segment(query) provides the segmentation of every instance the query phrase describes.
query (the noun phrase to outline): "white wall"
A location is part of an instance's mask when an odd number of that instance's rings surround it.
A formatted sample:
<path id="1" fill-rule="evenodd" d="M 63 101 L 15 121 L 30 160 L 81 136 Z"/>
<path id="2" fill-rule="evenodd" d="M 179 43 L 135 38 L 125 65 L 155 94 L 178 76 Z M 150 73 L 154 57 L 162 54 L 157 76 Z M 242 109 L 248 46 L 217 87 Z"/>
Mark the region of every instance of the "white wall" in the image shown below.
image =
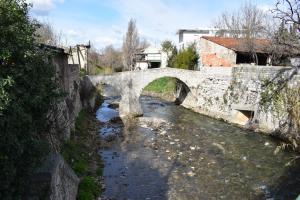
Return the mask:
<path id="1" fill-rule="evenodd" d="M 136 62 L 135 65 L 135 69 L 138 70 L 144 70 L 148 69 L 148 63 L 146 62 Z"/>

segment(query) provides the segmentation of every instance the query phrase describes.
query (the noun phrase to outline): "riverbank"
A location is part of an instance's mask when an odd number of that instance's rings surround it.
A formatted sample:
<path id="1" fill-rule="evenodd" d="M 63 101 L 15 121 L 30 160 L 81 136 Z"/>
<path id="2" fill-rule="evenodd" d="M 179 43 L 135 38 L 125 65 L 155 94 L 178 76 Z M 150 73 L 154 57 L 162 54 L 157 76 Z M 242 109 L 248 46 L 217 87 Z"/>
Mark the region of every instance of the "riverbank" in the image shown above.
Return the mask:
<path id="1" fill-rule="evenodd" d="M 65 143 L 62 150 L 62 154 L 64 158 L 74 171 L 80 180 L 77 197 L 78 200 L 93 200 L 99 197 L 103 189 L 101 177 L 102 175 L 103 164 L 100 157 L 98 153 L 100 146 L 100 142 L 98 137 L 99 123 L 96 119 L 94 112 L 90 111 L 86 109 L 81 110 L 81 111 L 76 119 L 75 125 L 75 129 L 71 135 L 70 140 Z"/>

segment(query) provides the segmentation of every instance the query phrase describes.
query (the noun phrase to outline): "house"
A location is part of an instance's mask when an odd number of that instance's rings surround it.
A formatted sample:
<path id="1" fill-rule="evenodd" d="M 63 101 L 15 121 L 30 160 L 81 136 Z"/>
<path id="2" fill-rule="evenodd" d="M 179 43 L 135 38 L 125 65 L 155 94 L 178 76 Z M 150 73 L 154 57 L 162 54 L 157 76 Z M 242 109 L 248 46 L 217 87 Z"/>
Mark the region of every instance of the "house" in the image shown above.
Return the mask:
<path id="1" fill-rule="evenodd" d="M 135 54 L 134 58 L 135 66 L 135 70 L 143 70 L 151 68 L 163 68 L 167 67 L 168 56 L 167 53 L 162 51 L 161 49 L 153 47 L 148 47 Z"/>
<path id="2" fill-rule="evenodd" d="M 231 67 L 238 64 L 249 63 L 254 63 L 253 55 L 258 57 L 257 58 L 258 65 L 267 65 L 270 60 L 270 54 L 268 49 L 271 43 L 269 40 L 263 39 L 255 39 L 251 41 L 244 38 L 226 38 L 209 36 L 205 36 L 200 38 L 199 49 L 199 67 L 205 66 L 204 67 L 216 66 Z"/>
<path id="3" fill-rule="evenodd" d="M 80 44 L 73 47 L 70 47 L 68 50 L 69 57 L 68 58 L 68 64 L 75 64 L 79 65 L 80 69 L 85 69 L 83 70 L 89 71 L 88 60 L 89 50 L 91 46 L 90 47 L 90 42 L 88 45 Z"/>
<path id="4" fill-rule="evenodd" d="M 212 28 L 200 28 L 196 29 L 179 29 L 177 32 L 179 39 L 178 49 L 180 50 L 184 49 L 190 45 L 194 43 L 198 46 L 199 38 L 206 36 L 217 36 L 228 37 L 229 35 L 229 31 L 224 29 Z"/>
<path id="5" fill-rule="evenodd" d="M 207 36 L 216 36 L 216 35 L 219 30 L 220 29 L 212 28 L 200 28 L 198 29 L 179 29 L 177 32 L 179 39 L 178 49 L 180 50 L 184 49 L 188 46 L 194 43 L 197 43 L 200 37 Z"/>

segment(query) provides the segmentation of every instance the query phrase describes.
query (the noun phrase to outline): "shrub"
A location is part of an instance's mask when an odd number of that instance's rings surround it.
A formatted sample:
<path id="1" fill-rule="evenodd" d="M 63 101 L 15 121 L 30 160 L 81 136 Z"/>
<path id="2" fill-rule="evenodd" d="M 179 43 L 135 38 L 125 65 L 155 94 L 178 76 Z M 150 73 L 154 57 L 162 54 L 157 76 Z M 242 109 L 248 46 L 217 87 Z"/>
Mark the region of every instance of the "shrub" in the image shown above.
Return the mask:
<path id="1" fill-rule="evenodd" d="M 30 176 L 35 168 L 39 165 L 44 155 L 48 153 L 49 146 L 46 138 L 49 130 L 47 114 L 58 101 L 61 96 L 59 88 L 55 80 L 55 68 L 46 60 L 51 60 L 51 55 L 41 50 L 35 42 L 34 33 L 37 25 L 29 20 L 28 11 L 28 4 L 23 0 L 0 0 L 0 79 L 0 102 L 1 100 L 0 122 L 0 199 L 20 199 L 24 192 Z M 5 85 L 3 80 L 6 80 Z"/>
<path id="2" fill-rule="evenodd" d="M 93 177 L 87 176 L 86 175 L 81 181 L 79 185 L 78 194 L 77 196 L 78 200 L 92 200 L 99 196 L 101 191 L 100 186 L 97 181 L 92 178 Z"/>
<path id="3" fill-rule="evenodd" d="M 197 67 L 198 59 L 199 58 L 197 53 L 196 50 L 195 45 L 192 45 L 187 48 L 179 52 L 172 60 L 170 65 L 175 68 L 186 69 L 193 70 Z"/>

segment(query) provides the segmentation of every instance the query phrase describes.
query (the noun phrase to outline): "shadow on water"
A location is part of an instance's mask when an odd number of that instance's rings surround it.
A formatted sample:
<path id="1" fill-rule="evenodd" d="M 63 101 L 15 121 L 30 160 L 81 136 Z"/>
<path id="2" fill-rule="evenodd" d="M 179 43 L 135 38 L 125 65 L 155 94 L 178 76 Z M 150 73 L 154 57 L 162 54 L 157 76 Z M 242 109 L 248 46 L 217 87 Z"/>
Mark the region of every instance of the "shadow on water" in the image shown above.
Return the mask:
<path id="1" fill-rule="evenodd" d="M 168 181 L 171 173 L 176 166 L 176 160 L 171 163 L 173 164 L 166 164 L 166 160 L 157 157 L 152 150 L 148 149 L 143 142 L 145 138 L 141 138 L 137 133 L 137 130 L 126 123 L 123 129 L 122 136 L 118 139 L 108 148 L 100 150 L 103 161 L 104 159 L 105 167 L 103 173 L 106 188 L 104 192 L 104 196 L 110 199 L 131 199 L 135 200 L 146 199 L 151 199 L 164 200 L 168 199 L 168 190 L 169 192 Z"/>
<path id="2" fill-rule="evenodd" d="M 270 186 L 270 191 L 272 195 L 272 197 L 276 200 L 295 200 L 298 196 L 300 193 L 300 162 L 299 157 L 298 159 L 291 163 L 291 165 L 286 167 L 285 171 L 284 172 L 280 177 L 274 184 Z"/>

